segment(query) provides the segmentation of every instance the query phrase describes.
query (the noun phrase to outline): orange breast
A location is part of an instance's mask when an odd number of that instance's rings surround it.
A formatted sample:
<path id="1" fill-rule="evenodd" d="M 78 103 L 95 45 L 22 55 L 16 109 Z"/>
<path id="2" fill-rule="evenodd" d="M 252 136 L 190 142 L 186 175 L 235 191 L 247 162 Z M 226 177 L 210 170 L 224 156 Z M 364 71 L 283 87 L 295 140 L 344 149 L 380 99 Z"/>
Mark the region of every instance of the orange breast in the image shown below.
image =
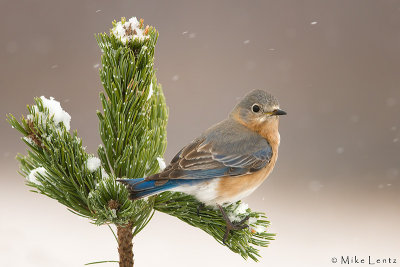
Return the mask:
<path id="1" fill-rule="evenodd" d="M 274 167 L 277 157 L 277 149 L 273 154 L 271 161 L 267 166 L 260 170 L 256 172 L 251 174 L 238 177 L 226 177 L 220 178 L 219 184 L 217 188 L 217 196 L 216 202 L 220 204 L 230 202 L 234 202 L 243 198 L 252 193 L 255 189 L 259 187 L 272 171 Z"/>
<path id="2" fill-rule="evenodd" d="M 254 173 L 237 177 L 226 177 L 220 178 L 219 184 L 217 188 L 217 195 L 216 202 L 220 204 L 231 202 L 234 202 L 243 198 L 252 193 L 255 189 L 261 185 L 263 181 L 267 178 L 274 168 L 278 155 L 278 149 L 280 141 L 280 137 L 278 131 L 279 119 L 277 118 L 259 124 L 245 125 L 265 138 L 271 146 L 273 153 L 270 163 L 262 169 Z"/>

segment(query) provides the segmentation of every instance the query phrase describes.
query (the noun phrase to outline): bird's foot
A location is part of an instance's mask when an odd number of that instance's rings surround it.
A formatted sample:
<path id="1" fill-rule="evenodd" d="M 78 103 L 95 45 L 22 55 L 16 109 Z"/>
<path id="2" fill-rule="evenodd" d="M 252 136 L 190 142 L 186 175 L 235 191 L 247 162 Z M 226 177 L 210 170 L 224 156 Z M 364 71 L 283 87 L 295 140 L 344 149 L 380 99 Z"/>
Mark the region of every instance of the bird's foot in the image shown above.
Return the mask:
<path id="1" fill-rule="evenodd" d="M 223 206 L 218 205 L 218 207 L 220 210 L 226 223 L 226 228 L 225 233 L 223 238 L 223 242 L 226 246 L 226 241 L 228 238 L 230 231 L 235 230 L 241 230 L 246 228 L 250 226 L 244 223 L 247 222 L 250 217 L 251 216 L 247 216 L 242 220 L 238 222 L 233 222 L 231 221 L 222 207 Z"/>

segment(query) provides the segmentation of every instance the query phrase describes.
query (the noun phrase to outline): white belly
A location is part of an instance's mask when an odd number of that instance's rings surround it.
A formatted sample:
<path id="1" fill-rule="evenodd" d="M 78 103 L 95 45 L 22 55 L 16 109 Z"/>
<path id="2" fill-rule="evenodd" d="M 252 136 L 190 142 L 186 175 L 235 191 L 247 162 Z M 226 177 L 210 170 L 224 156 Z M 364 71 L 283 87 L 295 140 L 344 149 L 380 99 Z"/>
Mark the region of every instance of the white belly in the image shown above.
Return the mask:
<path id="1" fill-rule="evenodd" d="M 218 197 L 217 192 L 218 183 L 220 179 L 221 178 L 217 178 L 213 179 L 210 179 L 210 181 L 208 181 L 193 185 L 183 185 L 170 190 L 168 191 L 172 191 L 185 193 L 193 196 L 201 202 L 205 203 L 207 205 L 215 205 L 216 203 L 216 198 Z"/>

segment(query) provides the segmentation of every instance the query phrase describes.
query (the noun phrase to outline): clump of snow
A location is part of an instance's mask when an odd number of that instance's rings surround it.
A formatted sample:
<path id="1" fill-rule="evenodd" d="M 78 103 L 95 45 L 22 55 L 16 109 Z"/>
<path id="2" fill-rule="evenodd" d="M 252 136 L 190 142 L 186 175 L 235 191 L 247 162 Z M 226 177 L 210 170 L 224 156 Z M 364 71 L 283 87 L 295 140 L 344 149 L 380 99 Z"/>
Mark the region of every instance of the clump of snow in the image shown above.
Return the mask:
<path id="1" fill-rule="evenodd" d="M 229 218 L 232 222 L 236 222 L 241 220 L 242 219 L 249 214 L 247 212 L 248 206 L 249 205 L 243 202 L 240 202 L 232 211 L 227 214 Z"/>
<path id="2" fill-rule="evenodd" d="M 253 233 L 261 233 L 266 231 L 267 230 L 266 227 L 262 226 L 263 225 L 259 225 L 255 224 L 257 223 L 257 218 L 253 217 L 252 217 L 250 218 L 249 219 L 250 231 Z"/>
<path id="3" fill-rule="evenodd" d="M 61 103 L 57 101 L 52 97 L 49 99 L 43 96 L 41 96 L 42 104 L 43 102 L 43 107 L 48 109 L 48 113 L 46 113 L 39 111 L 39 109 L 37 105 L 33 105 L 34 113 L 38 115 L 39 119 L 40 122 L 44 124 L 46 123 L 47 119 L 52 118 L 53 122 L 57 125 L 62 122 L 68 132 L 70 129 L 70 125 L 71 117 L 67 112 L 63 110 L 60 104 Z M 29 114 L 28 116 L 27 114 L 27 120 L 33 121 L 34 117 L 33 114 Z M 61 135 L 61 131 L 60 129 L 60 133 Z"/>
<path id="4" fill-rule="evenodd" d="M 100 167 L 101 163 L 100 159 L 96 157 L 89 157 L 87 160 L 86 165 L 89 171 L 92 172 L 96 171 L 99 167 Z"/>
<path id="5" fill-rule="evenodd" d="M 60 104 L 61 103 L 57 101 L 52 97 L 49 99 L 43 96 L 41 96 L 41 101 L 42 99 L 43 106 L 49 110 L 49 117 L 53 117 L 54 123 L 57 124 L 61 122 L 63 123 L 67 131 L 71 130 L 70 129 L 70 125 L 71 117 L 67 112 L 63 110 Z"/>
<path id="6" fill-rule="evenodd" d="M 157 157 L 157 159 L 159 166 L 160 170 L 161 170 L 165 169 L 166 165 L 166 164 L 163 158 L 159 157 Z"/>
<path id="7" fill-rule="evenodd" d="M 31 171 L 27 177 L 27 180 L 38 185 L 41 185 L 41 182 L 37 180 L 38 175 L 36 174 L 39 174 L 43 176 L 46 175 L 46 169 L 43 167 L 39 167 L 32 170 Z"/>
<path id="8" fill-rule="evenodd" d="M 166 163 L 165 165 L 165 162 L 163 158 L 157 157 L 158 165 L 159 167 L 160 165 L 160 169 L 161 171 L 164 170 L 167 165 Z"/>
<path id="9" fill-rule="evenodd" d="M 245 214 L 248 208 L 248 204 L 244 203 L 245 202 L 240 202 L 240 204 L 236 207 L 235 212 L 238 214 Z"/>
<path id="10" fill-rule="evenodd" d="M 35 144 L 35 143 L 30 137 L 26 136 L 22 138 L 31 145 L 34 146 Z"/>
<path id="11" fill-rule="evenodd" d="M 315 25 L 319 22 L 316 21 L 314 21 L 309 24 L 314 25 Z"/>
<path id="12" fill-rule="evenodd" d="M 147 100 L 149 100 L 153 94 L 153 83 L 151 82 L 149 90 L 149 94 L 148 95 Z"/>
<path id="13" fill-rule="evenodd" d="M 51 140 L 52 135 L 48 135 L 45 133 L 43 133 L 42 136 L 43 139 L 44 137 L 47 141 L 48 142 L 49 142 L 50 144 Z"/>
<path id="14" fill-rule="evenodd" d="M 33 121 L 33 115 L 32 114 L 28 114 L 27 116 L 27 120 L 32 121 Z M 36 107 L 36 106 L 35 105 L 35 107 Z"/>
<path id="15" fill-rule="evenodd" d="M 111 214 L 113 218 L 117 218 L 117 216 L 116 209 L 111 209 Z"/>
<path id="16" fill-rule="evenodd" d="M 136 39 L 140 40 L 138 41 L 142 41 L 145 39 L 149 38 L 149 36 L 146 36 L 143 29 L 140 28 L 140 24 L 136 17 L 133 17 L 126 21 L 123 19 L 124 23 L 121 21 L 117 22 L 112 30 L 112 34 L 116 37 L 120 39 L 123 44 L 125 44 L 129 41 Z"/>
<path id="17" fill-rule="evenodd" d="M 102 178 L 109 178 L 109 176 L 107 172 L 102 168 L 101 169 Z"/>

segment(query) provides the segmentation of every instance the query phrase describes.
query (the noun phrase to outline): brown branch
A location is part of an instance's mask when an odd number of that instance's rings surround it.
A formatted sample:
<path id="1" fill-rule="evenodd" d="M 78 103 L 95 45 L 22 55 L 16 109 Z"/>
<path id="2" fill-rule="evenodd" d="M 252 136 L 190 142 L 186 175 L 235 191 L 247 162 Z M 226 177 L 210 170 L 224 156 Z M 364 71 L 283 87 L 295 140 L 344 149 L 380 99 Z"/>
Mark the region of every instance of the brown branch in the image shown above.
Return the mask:
<path id="1" fill-rule="evenodd" d="M 119 262 L 119 266 L 122 267 L 133 267 L 134 265 L 133 254 L 133 242 L 132 244 L 133 236 L 132 231 L 133 227 L 131 222 L 126 225 L 118 225 L 117 227 L 118 245 L 118 250 L 120 258 Z"/>

